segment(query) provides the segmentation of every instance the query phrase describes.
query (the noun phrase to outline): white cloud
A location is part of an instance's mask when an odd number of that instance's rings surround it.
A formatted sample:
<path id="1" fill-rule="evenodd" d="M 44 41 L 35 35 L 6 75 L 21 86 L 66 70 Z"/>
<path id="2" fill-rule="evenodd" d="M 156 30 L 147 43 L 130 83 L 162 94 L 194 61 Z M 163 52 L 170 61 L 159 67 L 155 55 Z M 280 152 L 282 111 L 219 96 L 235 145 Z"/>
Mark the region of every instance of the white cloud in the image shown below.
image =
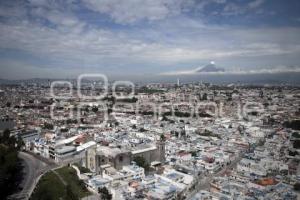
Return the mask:
<path id="1" fill-rule="evenodd" d="M 145 39 L 148 33 L 147 29 L 138 31 L 116 32 L 101 29 L 93 27 L 69 26 L 65 29 L 61 28 L 55 29 L 45 27 L 38 24 L 33 24 L 28 22 L 16 24 L 0 24 L 0 48 L 5 49 L 16 49 L 44 59 L 48 59 L 59 62 L 61 66 L 79 66 L 83 64 L 87 66 L 96 66 L 105 68 L 106 64 L 113 65 L 120 63 L 128 63 L 128 65 L 135 63 L 150 63 L 153 65 L 170 65 L 182 62 L 221 59 L 232 59 L 240 57 L 274 56 L 288 54 L 299 54 L 300 50 L 300 44 L 295 42 L 300 33 L 300 29 L 291 28 L 281 29 L 250 29 L 246 30 L 228 27 L 214 27 L 204 26 L 195 22 L 184 23 L 185 29 L 173 22 L 164 24 L 165 30 L 162 30 L 159 25 L 156 29 L 151 29 L 150 40 Z M 61 27 L 65 27 L 66 23 L 62 23 Z M 174 35 L 171 38 L 168 31 Z"/>
<path id="2" fill-rule="evenodd" d="M 70 14 L 61 12 L 57 10 L 52 10 L 46 9 L 42 7 L 37 7 L 39 8 L 32 9 L 31 13 L 33 16 L 42 18 L 47 20 L 52 23 L 56 25 L 71 26 L 73 26 L 81 24 L 83 25 L 83 22 L 81 22 L 75 17 Z"/>
<path id="3" fill-rule="evenodd" d="M 251 2 L 248 4 L 248 6 L 251 10 L 252 9 L 260 7 L 265 1 L 266 0 L 255 0 Z"/>
<path id="4" fill-rule="evenodd" d="M 147 20 L 151 21 L 165 19 L 166 17 L 176 15 L 180 13 L 186 6 L 190 5 L 192 1 L 188 0 L 125 0 L 127 1 L 121 0 L 82 0 L 86 7 L 94 11 L 109 15 L 115 22 L 123 24 L 130 24 L 142 20 Z"/>
<path id="5" fill-rule="evenodd" d="M 29 0 L 30 4 L 34 5 L 35 6 L 45 6 L 49 5 L 49 1 L 47 0 Z"/>
<path id="6" fill-rule="evenodd" d="M 238 15 L 243 14 L 250 11 L 251 13 L 254 9 L 258 9 L 265 1 L 266 0 L 255 0 L 251 2 L 250 3 L 241 5 L 236 3 L 232 3 L 232 2 L 225 4 L 222 14 L 225 15 Z M 262 10 L 259 11 L 262 12 Z"/>
<path id="7" fill-rule="evenodd" d="M 221 14 L 226 15 L 236 15 L 241 14 L 245 12 L 245 9 L 243 7 L 239 6 L 236 4 L 232 3 L 228 3 L 228 5 L 227 3 L 223 9 L 223 13 Z"/>
<path id="8" fill-rule="evenodd" d="M 224 4 L 228 1 L 224 0 L 213 0 L 213 2 L 220 4 Z"/>

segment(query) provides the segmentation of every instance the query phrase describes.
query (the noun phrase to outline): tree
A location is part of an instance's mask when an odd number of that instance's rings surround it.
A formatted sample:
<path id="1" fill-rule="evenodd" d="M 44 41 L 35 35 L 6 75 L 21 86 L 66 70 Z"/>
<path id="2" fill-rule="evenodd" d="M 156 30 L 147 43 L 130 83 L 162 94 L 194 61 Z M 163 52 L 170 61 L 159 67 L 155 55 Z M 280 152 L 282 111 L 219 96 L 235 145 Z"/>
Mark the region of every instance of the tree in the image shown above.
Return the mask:
<path id="1" fill-rule="evenodd" d="M 6 105 L 7 107 L 11 107 L 11 102 L 7 102 Z"/>
<path id="2" fill-rule="evenodd" d="M 198 156 L 197 155 L 197 152 L 193 151 L 192 153 L 191 151 L 191 156 L 194 157 Z"/>
<path id="3" fill-rule="evenodd" d="M 204 93 L 202 97 L 202 101 L 203 99 L 204 101 L 208 100 L 207 95 L 207 93 Z"/>
<path id="4" fill-rule="evenodd" d="M 14 136 L 10 136 L 10 130 L 6 129 L 6 131 L 5 129 L 1 138 L 0 136 L 0 143 L 4 144 L 10 147 L 14 148 L 17 141 L 15 137 Z"/>
<path id="5" fill-rule="evenodd" d="M 218 95 L 218 92 L 215 90 L 213 91 L 214 97 Z"/>
<path id="6" fill-rule="evenodd" d="M 47 129 L 52 130 L 54 128 L 53 124 L 47 123 L 45 121 L 44 126 L 44 128 Z"/>
<path id="7" fill-rule="evenodd" d="M 293 132 L 292 135 L 292 137 L 296 138 L 300 138 L 300 134 L 297 132 Z"/>
<path id="8" fill-rule="evenodd" d="M 186 132 L 183 128 L 183 130 L 181 130 L 181 136 L 185 137 L 186 136 Z"/>
<path id="9" fill-rule="evenodd" d="M 104 188 L 98 188 L 98 192 L 100 195 L 100 199 L 103 200 L 111 200 L 112 198 L 112 193 L 111 195 L 106 187 L 102 187 Z"/>
<path id="10" fill-rule="evenodd" d="M 98 113 L 98 107 L 94 107 L 93 106 L 92 111 L 96 113 L 97 111 Z"/>
<path id="11" fill-rule="evenodd" d="M 19 135 L 16 142 L 17 146 L 17 149 L 20 150 L 25 144 L 21 136 Z"/>
<path id="12" fill-rule="evenodd" d="M 147 130 L 143 128 L 143 127 L 138 130 L 141 132 L 145 132 Z"/>
<path id="13" fill-rule="evenodd" d="M 300 140 L 295 140 L 293 144 L 293 147 L 296 149 L 300 149 Z"/>
<path id="14" fill-rule="evenodd" d="M 10 131 L 7 129 L 5 129 L 3 133 L 3 137 L 2 135 L 1 140 L 0 142 L 3 143 L 7 142 L 10 136 Z"/>
<path id="15" fill-rule="evenodd" d="M 300 191 L 300 183 L 299 182 L 294 185 L 294 189 L 297 191 Z"/>
<path id="16" fill-rule="evenodd" d="M 264 94 L 262 90 L 259 92 L 260 99 L 261 98 L 265 97 L 264 96 Z"/>
<path id="17" fill-rule="evenodd" d="M 0 189 L 1 187 L 0 194 L 0 199 L 6 199 L 8 195 L 9 195 L 15 192 L 18 187 L 18 185 L 20 182 L 22 174 L 22 165 L 20 164 L 20 160 L 18 157 L 18 148 L 16 147 L 16 143 L 20 146 L 17 142 L 15 136 L 10 136 L 10 132 L 9 130 L 5 130 L 1 136 L 0 134 Z"/>
<path id="18" fill-rule="evenodd" d="M 163 114 L 162 121 L 168 121 L 168 119 L 165 114 L 164 116 Z"/>
<path id="19" fill-rule="evenodd" d="M 290 157 L 291 156 L 295 156 L 299 154 L 298 153 L 297 151 L 290 151 L 290 149 L 288 153 Z"/>
<path id="20" fill-rule="evenodd" d="M 150 166 L 149 165 L 146 161 L 142 156 L 137 156 L 134 158 L 134 162 L 140 167 L 144 168 L 146 171 L 149 170 Z"/>
<path id="21" fill-rule="evenodd" d="M 283 126 L 287 127 L 285 128 L 290 128 L 296 130 L 300 130 L 300 120 L 296 119 L 296 120 L 289 121 L 285 121 L 283 124 Z"/>

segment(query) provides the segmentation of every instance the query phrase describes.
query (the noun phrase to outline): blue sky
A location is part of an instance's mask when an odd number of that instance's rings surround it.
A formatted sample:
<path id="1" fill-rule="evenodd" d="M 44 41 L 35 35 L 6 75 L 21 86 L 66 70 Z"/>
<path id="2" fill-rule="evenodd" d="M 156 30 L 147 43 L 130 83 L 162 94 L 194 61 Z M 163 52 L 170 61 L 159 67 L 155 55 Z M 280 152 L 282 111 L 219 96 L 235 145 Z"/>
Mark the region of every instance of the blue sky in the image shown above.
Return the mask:
<path id="1" fill-rule="evenodd" d="M 274 69 L 299 68 L 300 64 L 300 2 L 295 0 L 189 0 L 45 0 L 0 0 L 0 78 L 16 79 L 31 78 L 71 78 L 83 73 L 102 73 L 110 75 L 127 75 L 158 74 L 170 71 L 185 70 L 191 70 L 214 60 L 218 66 L 224 67 L 228 71 L 266 69 L 270 71 Z"/>

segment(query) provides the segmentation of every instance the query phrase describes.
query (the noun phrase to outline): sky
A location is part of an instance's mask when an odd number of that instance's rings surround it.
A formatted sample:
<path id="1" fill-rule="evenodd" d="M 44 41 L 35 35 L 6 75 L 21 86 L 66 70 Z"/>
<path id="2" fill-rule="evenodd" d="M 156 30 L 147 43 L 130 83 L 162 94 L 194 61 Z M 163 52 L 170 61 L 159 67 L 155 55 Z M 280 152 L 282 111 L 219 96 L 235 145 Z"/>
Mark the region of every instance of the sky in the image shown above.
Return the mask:
<path id="1" fill-rule="evenodd" d="M 300 0 L 294 0 L 0 0 L 0 79 L 54 78 L 72 78 L 83 73 L 101 73 L 109 75 L 125 75 L 136 76 L 148 74 L 157 74 L 195 69 L 212 61 L 227 71 L 257 71 L 261 70 L 270 71 L 299 70 L 300 62 Z"/>

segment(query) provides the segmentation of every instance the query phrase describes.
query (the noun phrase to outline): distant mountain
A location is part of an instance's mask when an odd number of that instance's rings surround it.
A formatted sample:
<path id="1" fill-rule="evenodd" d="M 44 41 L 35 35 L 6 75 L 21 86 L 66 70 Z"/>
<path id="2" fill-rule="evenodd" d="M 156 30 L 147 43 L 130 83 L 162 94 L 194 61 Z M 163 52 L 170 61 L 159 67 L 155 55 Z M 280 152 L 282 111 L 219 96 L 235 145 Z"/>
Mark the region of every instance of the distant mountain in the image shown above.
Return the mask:
<path id="1" fill-rule="evenodd" d="M 4 79 L 0 79 L 0 84 L 11 84 L 12 81 L 10 80 Z"/>
<path id="2" fill-rule="evenodd" d="M 218 67 L 216 67 L 215 63 L 212 61 L 211 63 L 206 65 L 202 67 L 197 69 L 196 71 L 197 73 L 206 72 L 224 72 L 225 70 L 225 69 Z"/>

